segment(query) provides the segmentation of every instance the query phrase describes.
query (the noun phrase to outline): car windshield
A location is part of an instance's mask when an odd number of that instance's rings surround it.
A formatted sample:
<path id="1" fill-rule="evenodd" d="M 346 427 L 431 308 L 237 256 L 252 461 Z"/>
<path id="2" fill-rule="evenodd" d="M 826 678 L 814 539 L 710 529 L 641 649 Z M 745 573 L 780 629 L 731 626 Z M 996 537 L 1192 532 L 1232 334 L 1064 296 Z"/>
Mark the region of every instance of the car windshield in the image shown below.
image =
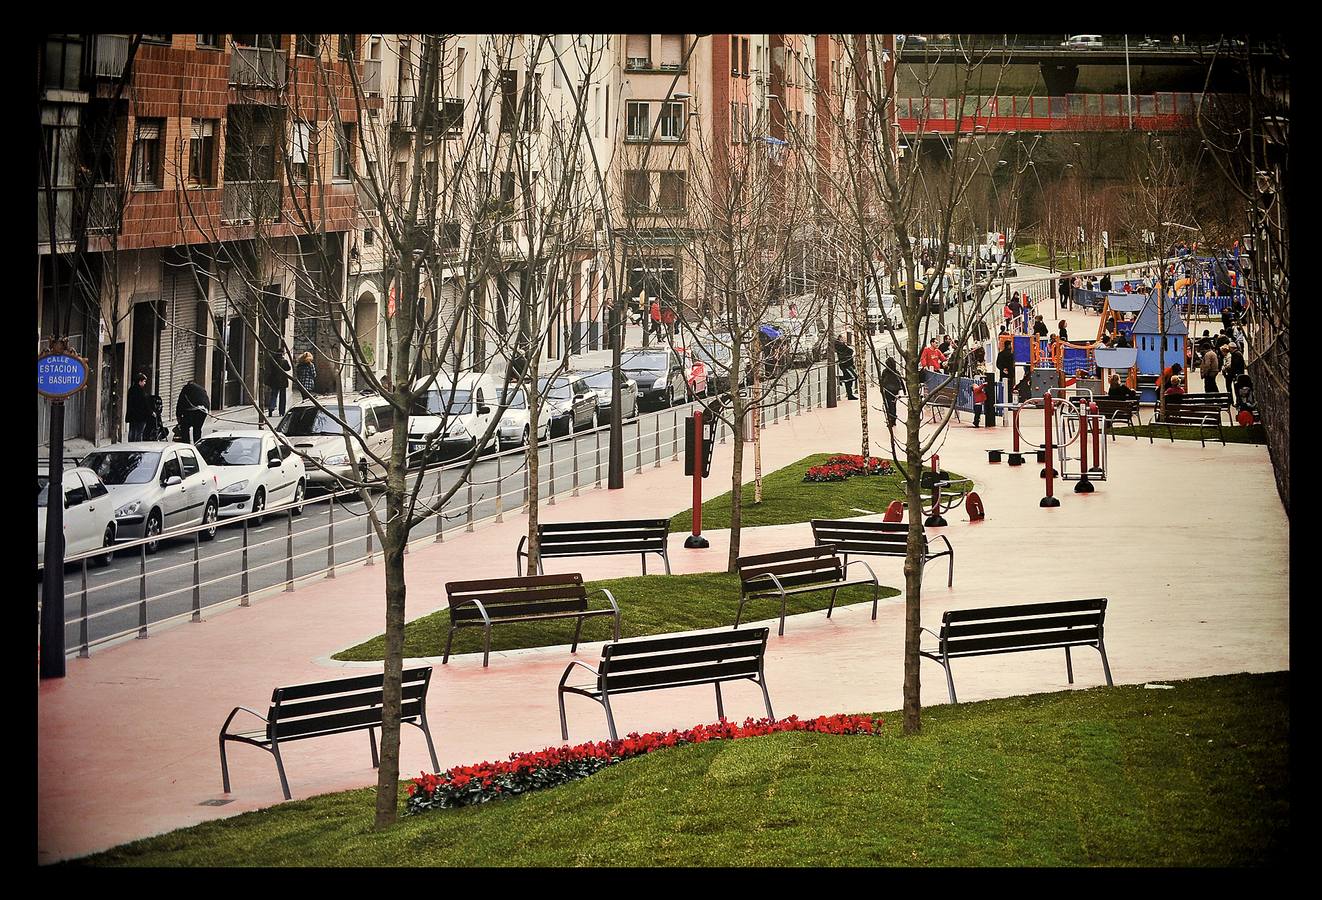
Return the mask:
<path id="1" fill-rule="evenodd" d="M 698 345 L 693 348 L 694 355 L 703 362 L 727 364 L 731 358 L 732 352 L 730 348 L 718 345 Z"/>
<path id="2" fill-rule="evenodd" d="M 154 478 L 161 455 L 159 451 L 98 451 L 90 454 L 83 460 L 82 465 L 93 470 L 106 485 L 138 484 L 148 483 Z"/>
<path id="3" fill-rule="evenodd" d="M 600 372 L 582 375 L 583 379 L 588 385 L 594 389 L 609 392 L 612 388 L 612 372 L 609 370 L 604 370 Z"/>
<path id="4" fill-rule="evenodd" d="M 662 374 L 669 370 L 669 364 L 667 356 L 663 354 L 650 354 L 648 355 L 638 355 L 622 361 L 622 369 L 627 372 L 648 372 Z"/>
<path id="5" fill-rule="evenodd" d="M 464 415 L 473 413 L 471 391 L 459 389 L 452 390 L 448 387 L 443 386 L 439 388 L 427 391 L 418 397 L 414 404 L 411 415 L 420 416 L 445 416 L 447 409 L 450 415 Z"/>
<path id="6" fill-rule="evenodd" d="M 261 463 L 261 439 L 253 437 L 208 437 L 198 443 L 196 448 L 210 466 L 238 466 L 257 465 Z"/>
<path id="7" fill-rule="evenodd" d="M 336 415 L 347 423 L 353 432 L 359 432 L 362 421 L 362 409 L 357 407 L 342 408 L 338 407 L 327 407 L 327 413 L 312 407 L 300 407 L 290 411 L 282 421 L 277 430 L 284 435 L 297 437 L 325 435 L 340 435 L 344 433 L 340 425 L 328 412 Z"/>
<path id="8" fill-rule="evenodd" d="M 539 389 L 544 395 L 557 400 L 566 400 L 573 399 L 573 390 L 569 380 L 561 378 L 554 379 L 548 378 L 539 378 Z"/>
<path id="9" fill-rule="evenodd" d="M 504 393 L 504 398 L 503 403 L 506 409 L 527 409 L 527 397 L 524 391 L 518 390 Z"/>

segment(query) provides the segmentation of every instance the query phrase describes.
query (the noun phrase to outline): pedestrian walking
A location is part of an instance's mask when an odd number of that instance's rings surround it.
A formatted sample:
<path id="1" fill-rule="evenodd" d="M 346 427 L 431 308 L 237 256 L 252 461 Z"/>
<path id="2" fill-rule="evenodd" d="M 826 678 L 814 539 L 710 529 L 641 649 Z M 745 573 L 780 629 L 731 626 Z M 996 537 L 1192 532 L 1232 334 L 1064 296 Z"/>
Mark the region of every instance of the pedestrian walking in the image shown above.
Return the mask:
<path id="1" fill-rule="evenodd" d="M 290 373 L 289 364 L 282 353 L 277 352 L 268 355 L 265 376 L 265 380 L 267 388 L 266 406 L 268 417 L 274 417 L 277 413 L 277 408 L 280 416 L 284 416 L 286 409 L 286 394 Z"/>
<path id="2" fill-rule="evenodd" d="M 653 300 L 650 305 L 649 313 L 652 331 L 657 340 L 662 339 L 662 320 L 660 304 L 658 300 Z"/>
<path id="3" fill-rule="evenodd" d="M 973 413 L 973 427 L 977 428 L 980 427 L 980 418 L 987 401 L 987 393 L 982 376 L 978 376 L 975 380 L 972 387 Z"/>
<path id="4" fill-rule="evenodd" d="M 312 353 L 306 350 L 299 358 L 295 373 L 295 377 L 303 392 L 305 397 L 311 397 L 315 392 L 316 369 Z"/>
<path id="5" fill-rule="evenodd" d="M 904 391 L 904 383 L 898 371 L 893 357 L 888 357 L 881 375 L 880 382 L 888 427 L 894 428 L 897 420 L 897 402 L 898 394 Z"/>
<path id="6" fill-rule="evenodd" d="M 1226 374 L 1227 382 L 1234 394 L 1234 401 L 1237 405 L 1241 401 L 1238 392 L 1238 380 L 1240 376 L 1247 374 L 1246 362 L 1238 344 L 1232 343 L 1228 346 L 1228 350 L 1224 364 L 1224 370 Z"/>
<path id="7" fill-rule="evenodd" d="M 1216 351 L 1209 345 L 1203 355 L 1200 370 L 1203 379 L 1204 393 L 1218 393 L 1218 388 L 1216 376 L 1220 372 L 1222 363 Z"/>
<path id="8" fill-rule="evenodd" d="M 1066 342 L 1069 340 L 1067 332 L 1067 325 L 1065 320 L 1060 320 L 1058 323 L 1058 334 L 1061 341 Z"/>
<path id="9" fill-rule="evenodd" d="M 857 374 L 854 364 L 854 350 L 845 342 L 843 334 L 835 339 L 834 346 L 839 377 L 845 387 L 848 400 L 857 400 L 854 390 Z"/>
<path id="10" fill-rule="evenodd" d="M 797 319 L 797 308 L 796 304 L 792 302 L 789 307 L 789 319 Z"/>
<path id="11" fill-rule="evenodd" d="M 147 378 L 145 372 L 138 372 L 128 392 L 126 400 L 126 418 L 129 428 L 129 441 L 155 440 L 155 435 L 148 436 L 147 431 L 148 425 L 153 418 L 154 412 L 153 406 L 146 388 Z"/>
<path id="12" fill-rule="evenodd" d="M 1234 311 L 1230 305 L 1223 308 L 1221 315 L 1221 319 L 1223 326 L 1223 333 L 1228 336 L 1232 334 L 1234 319 Z"/>
<path id="13" fill-rule="evenodd" d="M 1112 280 L 1109 273 L 1104 273 L 1099 283 L 1099 288 L 1101 292 L 1110 293 L 1112 286 Z"/>
<path id="14" fill-rule="evenodd" d="M 1070 280 L 1068 276 L 1062 276 L 1058 282 L 1058 294 L 1063 308 L 1070 309 Z"/>
<path id="15" fill-rule="evenodd" d="M 179 423 L 181 440 L 185 442 L 195 444 L 201 439 L 203 427 L 210 411 L 210 400 L 205 390 L 197 382 L 190 381 L 181 389 L 176 406 L 176 416 Z"/>

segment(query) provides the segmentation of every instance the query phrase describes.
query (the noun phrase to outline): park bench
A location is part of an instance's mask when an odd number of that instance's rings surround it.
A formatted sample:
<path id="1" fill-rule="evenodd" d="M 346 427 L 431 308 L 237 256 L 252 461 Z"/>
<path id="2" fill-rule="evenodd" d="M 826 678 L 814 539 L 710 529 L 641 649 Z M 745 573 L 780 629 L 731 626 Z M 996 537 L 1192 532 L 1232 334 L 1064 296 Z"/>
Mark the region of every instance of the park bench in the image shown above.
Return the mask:
<path id="1" fill-rule="evenodd" d="M 767 718 L 775 718 L 765 683 L 763 664 L 769 628 L 758 628 L 711 631 L 612 642 L 603 645 L 601 658 L 596 670 L 577 659 L 570 663 L 561 678 L 557 692 L 563 740 L 569 740 L 563 695 L 573 693 L 590 698 L 604 707 L 611 740 L 618 739 L 611 703 L 613 696 L 625 693 L 714 684 L 718 718 L 725 719 L 721 683 L 748 679 L 762 688 Z M 585 669 L 595 677 L 595 683 L 581 686 L 567 686 L 566 682 L 575 666 Z"/>
<path id="2" fill-rule="evenodd" d="M 602 593 L 610 605 L 609 609 L 589 609 L 586 591 L 580 573 L 449 582 L 446 586 L 451 621 L 442 663 L 448 663 L 453 636 L 458 628 L 481 626 L 484 632 L 483 667 L 488 666 L 492 625 L 497 623 L 572 618 L 577 619 L 571 651 L 576 652 L 584 619 L 606 615 L 614 617 L 614 640 L 620 640 L 620 612 L 612 593 L 604 588 L 590 593 Z"/>
<path id="3" fill-rule="evenodd" d="M 254 745 L 274 755 L 285 800 L 292 799 L 280 752 L 281 745 L 294 741 L 360 730 L 368 730 L 373 768 L 380 766 L 374 730 L 382 726 L 383 673 L 277 688 L 272 693 L 271 705 L 265 717 L 246 707 L 235 707 L 224 722 L 219 737 L 224 793 L 231 792 L 225 744 L 231 741 Z M 427 723 L 425 704 L 432 668 L 427 666 L 403 670 L 401 721 L 419 727 L 425 736 L 434 772 L 440 769 Z M 266 722 L 265 728 L 247 732 L 229 733 L 228 729 L 235 716 L 242 711 Z"/>
<path id="4" fill-rule="evenodd" d="M 953 380 L 941 387 L 927 390 L 924 401 L 932 410 L 932 422 L 937 421 L 937 409 L 952 408 L 956 421 L 961 421 L 957 404 L 958 395 L 956 386 Z"/>
<path id="5" fill-rule="evenodd" d="M 907 550 L 907 524 L 856 520 L 830 520 L 812 519 L 811 526 L 815 542 L 819 545 L 833 546 L 843 555 L 847 565 L 849 554 L 905 558 Z M 948 587 L 953 586 L 953 548 L 945 535 L 937 535 L 937 539 L 944 542 L 947 549 L 933 553 L 925 533 L 922 541 L 923 563 L 944 556 L 949 557 Z"/>
<path id="6" fill-rule="evenodd" d="M 871 584 L 874 590 L 872 619 L 876 620 L 879 597 L 879 584 L 870 566 L 859 562 L 869 573 L 869 577 L 850 579 L 847 574 L 848 563 L 842 560 L 834 548 L 817 546 L 741 557 L 737 559 L 741 585 L 741 594 L 734 627 L 739 627 L 744 606 L 750 600 L 779 597 L 780 607 L 778 636 L 783 636 L 788 595 L 827 590 L 832 591 L 826 618 L 831 617 L 838 590 L 842 587 Z"/>
<path id="7" fill-rule="evenodd" d="M 1183 395 L 1171 395 L 1166 397 L 1166 407 L 1164 417 L 1158 404 L 1149 425 L 1163 425 L 1167 427 L 1169 439 L 1173 442 L 1173 428 L 1179 426 L 1199 427 L 1200 443 L 1205 448 L 1204 430 L 1214 427 L 1224 447 L 1225 443 L 1221 420 L 1221 409 L 1215 404 L 1204 404 L 1179 401 L 1171 402 L 1173 398 Z M 1151 432 L 1149 433 L 1150 445 L 1153 441 Z"/>
<path id="8" fill-rule="evenodd" d="M 1138 400 L 1112 399 L 1100 397 L 1092 401 L 1096 406 L 1099 413 L 1103 415 L 1112 426 L 1122 422 L 1126 425 L 1132 427 L 1136 422 L 1141 423 Z M 1111 435 L 1114 442 L 1115 436 L 1113 430 Z M 1134 436 L 1137 441 L 1138 436 L 1136 432 Z"/>
<path id="9" fill-rule="evenodd" d="M 1226 418 L 1228 422 L 1233 423 L 1232 400 L 1231 394 L 1226 392 L 1201 393 L 1188 393 L 1180 395 L 1170 395 L 1167 399 L 1167 405 L 1169 409 L 1172 399 L 1176 404 L 1202 406 L 1215 406 Z"/>
<path id="10" fill-rule="evenodd" d="M 1103 640 L 1103 624 L 1107 600 L 1102 598 L 947 611 L 943 616 L 940 633 L 921 629 L 937 638 L 938 644 L 934 649 L 919 649 L 920 654 L 942 665 L 946 673 L 950 703 L 958 703 L 949 662 L 955 658 L 1061 648 L 1065 651 L 1068 682 L 1074 684 L 1070 647 L 1094 646 L 1100 653 L 1108 686 L 1113 684 Z"/>
<path id="11" fill-rule="evenodd" d="M 642 561 L 642 573 L 646 576 L 646 554 L 655 553 L 662 557 L 666 572 L 670 574 L 667 547 L 670 519 L 645 519 L 570 523 L 539 523 L 537 529 L 539 548 L 539 573 L 543 571 L 542 562 L 547 558 L 639 554 Z M 522 561 L 527 558 L 527 535 L 521 537 L 516 552 L 516 572 L 522 576 Z"/>

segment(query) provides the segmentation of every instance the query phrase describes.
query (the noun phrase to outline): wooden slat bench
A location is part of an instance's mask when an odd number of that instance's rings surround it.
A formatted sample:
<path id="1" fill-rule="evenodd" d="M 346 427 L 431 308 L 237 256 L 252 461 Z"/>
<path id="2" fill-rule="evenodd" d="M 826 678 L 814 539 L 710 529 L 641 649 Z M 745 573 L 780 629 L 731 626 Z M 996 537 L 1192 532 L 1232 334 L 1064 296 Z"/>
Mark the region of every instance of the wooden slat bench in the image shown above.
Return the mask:
<path id="1" fill-rule="evenodd" d="M 815 519 L 810 522 L 816 544 L 824 546 L 833 546 L 844 555 L 847 564 L 849 554 L 905 558 L 907 550 L 907 524 L 854 520 L 825 520 Z M 928 561 L 944 556 L 948 557 L 948 587 L 953 586 L 953 548 L 945 534 L 935 537 L 944 542 L 947 549 L 933 553 L 928 538 L 924 533 L 922 546 L 924 566 Z"/>
<path id="2" fill-rule="evenodd" d="M 590 609 L 581 574 L 573 573 L 453 582 L 445 584 L 451 621 L 442 663 L 448 663 L 453 636 L 458 628 L 479 625 L 484 630 L 483 667 L 488 666 L 492 625 L 497 623 L 569 618 L 577 619 L 571 651 L 576 651 L 584 619 L 606 615 L 614 617 L 614 640 L 620 639 L 620 611 L 611 592 L 603 588 L 590 593 L 602 593 L 610 605 L 609 609 Z"/>
<path id="3" fill-rule="evenodd" d="M 612 697 L 625 693 L 714 684 L 718 718 L 725 718 L 721 683 L 748 679 L 761 687 L 767 716 L 774 717 L 764 675 L 764 656 L 770 629 L 760 627 L 745 629 L 709 631 L 614 642 L 603 645 L 601 660 L 595 669 L 578 660 L 569 663 L 560 681 L 557 694 L 563 740 L 569 740 L 563 695 L 573 693 L 590 698 L 604 707 L 611 740 L 618 739 L 611 703 Z M 595 684 L 567 687 L 566 680 L 577 665 L 595 676 Z"/>
<path id="4" fill-rule="evenodd" d="M 1199 427 L 1200 443 L 1205 448 L 1204 430 L 1215 428 L 1223 447 L 1225 443 L 1221 420 L 1221 411 L 1216 404 L 1201 404 L 1177 401 L 1172 404 L 1171 399 L 1179 394 L 1166 397 L 1167 403 L 1164 418 L 1159 405 L 1155 409 L 1149 424 L 1154 426 L 1159 425 L 1167 427 L 1169 440 L 1173 443 L 1173 428 L 1179 426 Z M 1149 433 L 1150 445 L 1153 441 L 1152 434 Z"/>
<path id="5" fill-rule="evenodd" d="M 920 654 L 941 664 L 946 672 L 950 703 L 958 703 L 949 662 L 955 658 L 1049 649 L 1065 649 L 1068 683 L 1074 682 L 1070 647 L 1091 646 L 1099 650 L 1108 686 L 1113 684 L 1103 640 L 1103 626 L 1107 600 L 1103 598 L 948 611 L 944 614 L 940 633 L 921 629 L 937 638 L 936 648 L 920 649 Z"/>
<path id="6" fill-rule="evenodd" d="M 932 411 L 932 422 L 937 421 L 937 409 L 952 408 L 955 421 L 960 421 L 960 411 L 957 405 L 957 390 L 953 377 L 950 382 L 938 388 L 925 390 L 924 402 Z"/>
<path id="7" fill-rule="evenodd" d="M 744 606 L 750 600 L 779 597 L 780 606 L 778 635 L 783 636 L 788 596 L 808 592 L 831 590 L 831 596 L 826 618 L 831 617 L 838 590 L 843 587 L 873 584 L 873 621 L 878 616 L 879 584 L 873 571 L 866 563 L 857 562 L 869 572 L 869 577 L 850 579 L 847 574 L 847 563 L 840 558 L 834 548 L 817 546 L 741 557 L 737 559 L 741 585 L 741 594 L 734 627 L 739 627 Z"/>
<path id="8" fill-rule="evenodd" d="M 1131 427 L 1141 422 L 1139 411 L 1139 403 L 1137 399 L 1129 400 L 1100 397 L 1092 401 L 1097 407 L 1099 413 L 1104 416 L 1112 426 L 1122 423 Z M 1113 430 L 1111 434 L 1113 441 L 1117 440 Z M 1139 434 L 1135 433 L 1133 437 L 1137 440 Z"/>
<path id="9" fill-rule="evenodd" d="M 539 559 L 539 572 L 545 571 L 540 563 L 547 558 L 639 554 L 642 561 L 642 573 L 646 576 L 646 557 L 650 552 L 662 556 L 666 573 L 670 574 L 667 547 L 670 519 L 646 519 L 567 523 L 538 523 Z M 527 535 L 520 538 L 516 554 L 516 572 L 522 576 L 523 561 L 527 558 Z"/>
<path id="10" fill-rule="evenodd" d="M 1231 394 L 1227 392 L 1204 392 L 1194 393 L 1190 392 L 1182 395 L 1170 395 L 1167 399 L 1167 404 L 1169 409 L 1172 400 L 1179 405 L 1206 406 L 1215 406 L 1225 417 L 1227 422 L 1233 424 L 1233 407 Z"/>
<path id="11" fill-rule="evenodd" d="M 231 792 L 225 744 L 232 741 L 256 746 L 274 755 L 284 797 L 287 801 L 291 796 L 280 752 L 281 745 L 289 742 L 359 730 L 368 730 L 373 768 L 380 765 L 374 731 L 382 725 L 383 673 L 362 676 L 277 688 L 272 693 L 271 705 L 265 717 L 246 707 L 234 707 L 222 726 L 219 741 L 224 793 Z M 425 715 L 426 696 L 432 669 L 427 666 L 403 670 L 401 721 L 421 729 L 425 737 L 434 772 L 440 769 Z M 265 728 L 249 732 L 229 733 L 227 728 L 241 710 L 267 723 Z"/>

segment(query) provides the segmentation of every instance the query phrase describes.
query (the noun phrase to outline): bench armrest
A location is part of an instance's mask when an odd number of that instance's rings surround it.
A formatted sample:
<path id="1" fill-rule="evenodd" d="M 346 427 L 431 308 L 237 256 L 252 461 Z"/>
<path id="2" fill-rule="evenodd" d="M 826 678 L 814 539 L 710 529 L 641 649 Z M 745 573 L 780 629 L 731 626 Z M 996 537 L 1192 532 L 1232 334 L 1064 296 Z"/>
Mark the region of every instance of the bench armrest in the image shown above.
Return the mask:
<path id="1" fill-rule="evenodd" d="M 240 706 L 236 706 L 231 712 L 222 726 L 221 731 L 222 737 L 226 734 L 228 727 L 237 713 L 241 711 L 246 712 L 269 724 L 269 720 L 264 716 L 246 707 Z"/>
<path id="2" fill-rule="evenodd" d="M 595 594 L 600 593 L 604 595 L 618 618 L 620 611 L 616 601 L 612 593 L 609 589 L 601 588 L 589 592 L 584 596 L 591 596 Z"/>
<path id="3" fill-rule="evenodd" d="M 932 537 L 929 542 L 939 539 L 945 543 L 947 550 L 953 554 L 953 548 L 947 536 L 943 534 L 939 534 Z"/>
<path id="4" fill-rule="evenodd" d="M 925 632 L 933 636 L 939 641 L 941 637 L 939 633 L 935 632 L 928 628 L 920 626 L 920 631 Z"/>
<path id="5" fill-rule="evenodd" d="M 600 677 L 600 672 L 596 669 L 583 662 L 578 660 L 574 660 L 569 663 L 564 672 L 559 682 L 559 688 L 563 689 L 570 674 L 575 666 L 585 669 L 596 677 Z"/>
<path id="6" fill-rule="evenodd" d="M 863 566 L 869 573 L 872 578 L 874 584 L 879 584 L 874 570 L 863 560 L 856 560 L 846 564 L 843 571 L 847 573 L 848 568 L 852 566 Z"/>
<path id="7" fill-rule="evenodd" d="M 490 626 L 491 622 L 490 618 L 483 604 L 478 599 L 471 599 L 450 604 L 450 610 L 469 604 L 476 606 L 486 626 Z"/>
<path id="8" fill-rule="evenodd" d="M 774 573 L 766 572 L 745 580 L 745 583 L 749 581 L 754 581 L 761 578 L 770 578 L 780 593 L 784 594 L 784 586 L 776 576 Z"/>

